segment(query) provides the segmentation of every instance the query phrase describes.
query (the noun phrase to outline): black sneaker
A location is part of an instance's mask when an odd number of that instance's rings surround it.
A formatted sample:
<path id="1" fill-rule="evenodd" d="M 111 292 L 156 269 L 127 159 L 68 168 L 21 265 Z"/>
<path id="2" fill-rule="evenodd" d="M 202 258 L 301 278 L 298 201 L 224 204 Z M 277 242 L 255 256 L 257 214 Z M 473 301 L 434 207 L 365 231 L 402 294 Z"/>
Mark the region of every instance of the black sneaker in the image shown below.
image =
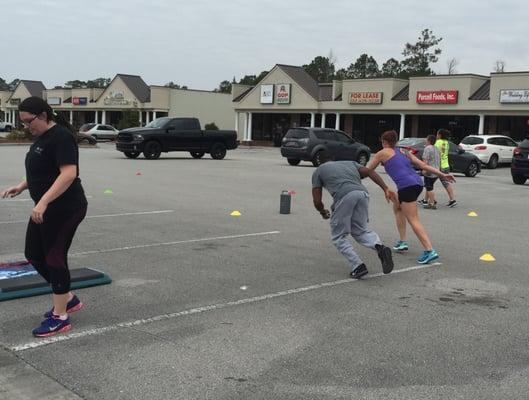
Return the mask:
<path id="1" fill-rule="evenodd" d="M 455 200 L 450 200 L 446 205 L 451 208 L 457 205 L 457 201 Z"/>
<path id="2" fill-rule="evenodd" d="M 417 202 L 418 204 L 423 206 L 429 203 L 428 202 L 426 199 L 421 199 L 423 200 L 418 200 Z"/>
<path id="3" fill-rule="evenodd" d="M 365 264 L 362 264 L 355 268 L 355 270 L 350 273 L 351 278 L 355 279 L 359 279 L 368 273 L 367 266 L 366 268 Z"/>
<path id="4" fill-rule="evenodd" d="M 390 248 L 386 246 L 379 244 L 378 243 L 375 247 L 379 258 L 382 264 L 383 273 L 385 274 L 389 274 L 393 269 L 394 268 L 394 264 L 392 258 L 392 253 Z"/>

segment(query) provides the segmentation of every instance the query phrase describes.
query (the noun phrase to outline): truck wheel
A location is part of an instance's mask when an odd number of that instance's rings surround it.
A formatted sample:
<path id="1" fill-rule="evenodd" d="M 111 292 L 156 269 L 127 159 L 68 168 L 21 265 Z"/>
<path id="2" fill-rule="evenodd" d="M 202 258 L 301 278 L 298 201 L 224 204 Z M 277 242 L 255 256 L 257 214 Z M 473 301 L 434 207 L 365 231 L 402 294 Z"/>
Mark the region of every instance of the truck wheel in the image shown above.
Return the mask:
<path id="1" fill-rule="evenodd" d="M 288 161 L 288 163 L 293 166 L 295 166 L 299 164 L 301 160 L 299 159 L 294 159 L 290 158 L 286 160 Z"/>
<path id="2" fill-rule="evenodd" d="M 322 162 L 321 158 L 324 153 L 324 151 L 322 150 L 318 150 L 314 155 L 312 159 L 312 163 L 314 167 L 318 167 L 320 166 Z"/>
<path id="3" fill-rule="evenodd" d="M 367 153 L 365 152 L 360 152 L 357 158 L 357 161 L 360 165 L 365 166 L 366 166 L 367 162 L 369 161 L 369 157 Z"/>
<path id="4" fill-rule="evenodd" d="M 199 159 L 203 157 L 205 153 L 203 152 L 190 152 L 191 156 L 196 159 Z"/>
<path id="5" fill-rule="evenodd" d="M 522 185 L 525 184 L 526 180 L 528 179 L 523 176 L 517 175 L 512 175 L 513 184 L 514 183 L 518 185 Z"/>
<path id="6" fill-rule="evenodd" d="M 140 154 L 140 152 L 124 152 L 125 156 L 128 158 L 133 159 L 137 158 Z"/>
<path id="7" fill-rule="evenodd" d="M 145 158 L 148 159 L 157 159 L 160 157 L 161 153 L 161 145 L 159 142 L 155 141 L 146 142 L 143 153 Z"/>
<path id="8" fill-rule="evenodd" d="M 226 155 L 226 148 L 224 144 L 221 143 L 217 143 L 212 146 L 210 153 L 211 157 L 216 160 L 220 160 L 224 158 Z"/>

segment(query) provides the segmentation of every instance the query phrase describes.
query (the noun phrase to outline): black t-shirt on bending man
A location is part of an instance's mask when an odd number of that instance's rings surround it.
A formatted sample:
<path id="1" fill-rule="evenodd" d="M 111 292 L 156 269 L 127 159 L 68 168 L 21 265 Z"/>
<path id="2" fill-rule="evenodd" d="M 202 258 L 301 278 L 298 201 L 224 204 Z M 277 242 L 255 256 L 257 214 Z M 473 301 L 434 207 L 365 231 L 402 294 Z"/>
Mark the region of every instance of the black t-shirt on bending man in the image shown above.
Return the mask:
<path id="1" fill-rule="evenodd" d="M 59 125 L 55 125 L 43 134 L 39 136 L 31 146 L 26 156 L 25 163 L 27 184 L 31 198 L 37 203 L 53 184 L 60 173 L 60 167 L 66 165 L 75 165 L 77 170 L 77 177 L 66 191 L 50 204 L 70 209 L 75 209 L 83 207 L 87 205 L 87 201 L 79 177 L 79 154 L 77 145 L 73 136 L 69 130 Z"/>

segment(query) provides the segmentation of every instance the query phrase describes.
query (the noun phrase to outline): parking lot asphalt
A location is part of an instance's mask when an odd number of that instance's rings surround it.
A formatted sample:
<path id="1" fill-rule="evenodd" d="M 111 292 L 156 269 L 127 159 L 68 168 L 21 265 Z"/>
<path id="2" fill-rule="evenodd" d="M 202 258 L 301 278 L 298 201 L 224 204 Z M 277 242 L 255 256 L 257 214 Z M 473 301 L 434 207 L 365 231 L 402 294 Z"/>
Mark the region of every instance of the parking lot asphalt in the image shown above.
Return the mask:
<path id="1" fill-rule="evenodd" d="M 38 341 L 30 334 L 50 305 L 49 295 L 0 302 L 0 362 L 1 397 L 24 391 L 25 398 L 150 399 L 471 399 L 526 398 L 529 391 L 528 309 L 527 212 L 529 185 L 513 185 L 508 168 L 485 170 L 474 179 L 458 175 L 455 190 L 459 205 L 453 209 L 443 206 L 448 198 L 438 183 L 439 210 L 420 210 L 420 215 L 440 256 L 439 262 L 425 267 L 416 266 L 421 246 L 410 231 L 408 254 L 394 254 L 395 271 L 383 277 L 376 252 L 354 245 L 370 270 L 367 280 L 348 280 L 348 266 L 329 241 L 329 226 L 312 207 L 310 178 L 314 168 L 308 163 L 290 167 L 274 148 L 229 151 L 226 160 L 193 159 L 186 153 L 164 154 L 160 160 L 126 159 L 109 144 L 100 144 L 99 149 L 80 149 L 80 174 L 89 199 L 88 218 L 81 224 L 70 252 L 70 267 L 96 267 L 113 278 L 112 284 L 77 291 L 86 308 L 72 316 L 73 330 L 68 334 Z M 17 199 L 0 201 L 0 261 L 22 257 L 25 223 L 32 207 L 26 192 Z M 370 225 L 390 245 L 397 237 L 392 211 L 379 188 L 370 181 Z M 15 184 L 22 178 L 26 147 L 0 147 L 0 188 Z M 294 191 L 291 215 L 279 215 L 280 191 Z M 493 263 L 479 260 L 485 252 L 494 255 Z M 329 207 L 331 198 L 326 194 L 323 201 Z M 14 374 L 13 369 L 31 372 Z M 229 215 L 239 210 L 241 217 Z"/>

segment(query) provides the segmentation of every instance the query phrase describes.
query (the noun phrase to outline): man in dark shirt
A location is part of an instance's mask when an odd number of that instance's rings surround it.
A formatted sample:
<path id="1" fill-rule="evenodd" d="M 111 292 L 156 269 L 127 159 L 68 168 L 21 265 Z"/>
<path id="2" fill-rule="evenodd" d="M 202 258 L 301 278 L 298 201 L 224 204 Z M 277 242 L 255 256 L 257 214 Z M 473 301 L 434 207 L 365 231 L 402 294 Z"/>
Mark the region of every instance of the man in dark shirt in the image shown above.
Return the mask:
<path id="1" fill-rule="evenodd" d="M 387 187 L 381 177 L 375 172 L 353 161 L 332 161 L 326 153 L 322 158 L 323 164 L 316 169 L 312 176 L 312 193 L 314 205 L 324 219 L 330 219 L 332 242 L 347 260 L 351 268 L 351 277 L 357 280 L 368 273 L 367 267 L 354 249 L 348 237 L 349 234 L 361 245 L 376 250 L 385 274 L 390 273 L 393 269 L 393 263 L 391 249 L 383 245 L 378 235 L 368 227 L 368 211 L 369 193 L 360 180 L 367 176 L 383 189 L 387 201 L 396 199 L 396 194 Z M 332 214 L 325 208 L 322 199 L 322 190 L 324 186 L 333 197 Z"/>

